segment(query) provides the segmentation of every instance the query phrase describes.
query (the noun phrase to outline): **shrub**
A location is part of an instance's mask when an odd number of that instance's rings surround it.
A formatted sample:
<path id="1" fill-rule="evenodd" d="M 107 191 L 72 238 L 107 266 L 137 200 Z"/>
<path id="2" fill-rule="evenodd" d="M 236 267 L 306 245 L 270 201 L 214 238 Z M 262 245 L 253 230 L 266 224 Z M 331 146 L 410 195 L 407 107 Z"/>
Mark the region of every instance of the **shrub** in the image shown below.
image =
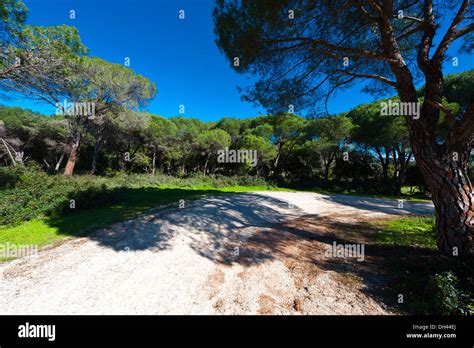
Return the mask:
<path id="1" fill-rule="evenodd" d="M 456 314 L 460 312 L 464 312 L 465 301 L 469 297 L 459 289 L 459 280 L 453 272 L 449 271 L 434 275 L 431 279 L 433 286 L 434 284 L 435 302 L 439 313 L 448 315 L 452 314 Z"/>
<path id="2" fill-rule="evenodd" d="M 70 205 L 73 198 L 76 210 L 87 209 L 99 207 L 115 203 L 120 201 L 120 190 L 107 188 L 103 180 L 84 177 L 75 177 L 71 178 L 58 175 L 52 176 L 46 174 L 33 165 L 12 170 L 10 174 L 15 178 L 1 188 L 0 205 L 0 225 L 14 225 L 22 222 L 41 217 L 67 213 L 71 211 Z"/>

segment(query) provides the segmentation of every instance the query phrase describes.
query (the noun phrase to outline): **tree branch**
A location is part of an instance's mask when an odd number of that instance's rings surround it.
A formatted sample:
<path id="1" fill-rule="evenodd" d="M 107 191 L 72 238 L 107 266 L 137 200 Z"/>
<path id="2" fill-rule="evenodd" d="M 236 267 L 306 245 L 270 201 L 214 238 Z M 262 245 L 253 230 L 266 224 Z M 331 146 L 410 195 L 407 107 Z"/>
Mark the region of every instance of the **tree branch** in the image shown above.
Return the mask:
<path id="1" fill-rule="evenodd" d="M 377 80 L 390 85 L 393 87 L 396 87 L 396 82 L 385 77 L 377 75 L 371 74 L 364 74 L 366 73 L 361 74 L 350 72 L 352 71 L 341 70 L 337 69 L 339 70 L 335 70 L 335 71 L 358 78 L 369 78 Z"/>
<path id="2" fill-rule="evenodd" d="M 459 24 L 463 19 L 464 15 L 467 10 L 469 4 L 469 0 L 464 0 L 460 7 L 448 30 L 443 38 L 440 43 L 431 61 L 436 64 L 441 64 L 447 50 L 451 43 L 456 39 L 474 30 L 474 26 L 472 23 L 458 31 L 456 29 Z"/>
<path id="3" fill-rule="evenodd" d="M 372 59 L 386 61 L 394 61 L 391 58 L 380 53 L 369 51 L 363 49 L 346 47 L 333 44 L 328 42 L 324 40 L 307 38 L 303 37 L 294 37 L 296 38 L 280 39 L 264 39 L 265 42 L 270 43 L 280 43 L 298 41 L 308 42 L 309 44 L 313 44 L 318 45 L 334 50 L 342 52 L 351 53 L 358 57 L 362 57 Z"/>

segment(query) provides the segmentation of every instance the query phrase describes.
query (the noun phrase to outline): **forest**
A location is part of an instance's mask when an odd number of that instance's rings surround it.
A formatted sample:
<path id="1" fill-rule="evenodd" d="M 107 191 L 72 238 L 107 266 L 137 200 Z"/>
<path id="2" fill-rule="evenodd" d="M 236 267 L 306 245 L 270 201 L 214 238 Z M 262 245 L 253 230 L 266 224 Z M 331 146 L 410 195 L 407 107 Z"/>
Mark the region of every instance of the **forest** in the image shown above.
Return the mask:
<path id="1" fill-rule="evenodd" d="M 408 133 L 402 117 L 381 114 L 381 103 L 398 99 L 394 97 L 359 106 L 346 113 L 308 119 L 288 112 L 242 119 L 227 117 L 215 122 L 205 122 L 198 119 L 181 116 L 166 118 L 122 106 L 83 120 L 70 115 L 41 115 L 20 108 L 0 107 L 0 137 L 2 144 L 1 160 L 4 168 L 32 164 L 49 174 L 68 174 L 67 166 L 78 129 L 82 131 L 74 165 L 74 173 L 111 176 L 118 172 L 157 174 L 184 177 L 194 175 L 255 176 L 282 186 L 305 188 L 329 188 L 353 192 L 401 196 L 404 185 L 423 195 L 429 194 L 412 154 Z M 444 102 L 445 107 L 456 112 L 468 104 L 474 81 L 474 70 L 446 76 L 447 93 Z M 226 148 L 257 151 L 256 166 L 247 163 L 218 163 L 218 151 Z M 439 122 L 446 122 L 443 116 Z"/>

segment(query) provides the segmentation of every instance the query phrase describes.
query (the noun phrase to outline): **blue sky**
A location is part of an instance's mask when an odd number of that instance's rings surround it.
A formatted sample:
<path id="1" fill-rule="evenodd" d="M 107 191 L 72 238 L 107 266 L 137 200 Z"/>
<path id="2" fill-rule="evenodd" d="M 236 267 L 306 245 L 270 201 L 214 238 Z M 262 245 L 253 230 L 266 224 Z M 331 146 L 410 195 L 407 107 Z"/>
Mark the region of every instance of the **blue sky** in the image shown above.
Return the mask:
<path id="1" fill-rule="evenodd" d="M 264 109 L 255 108 L 252 104 L 242 101 L 236 87 L 252 84 L 252 77 L 236 74 L 216 47 L 211 14 L 215 0 L 23 0 L 29 9 L 28 23 L 38 25 L 52 25 L 65 24 L 77 26 L 83 42 L 90 50 L 91 55 L 100 57 L 115 63 L 123 64 L 126 57 L 130 58 L 131 66 L 136 72 L 153 80 L 157 85 L 158 93 L 154 100 L 147 106 L 147 110 L 155 114 L 168 117 L 179 115 L 179 105 L 185 105 L 185 116 L 199 118 L 206 121 L 214 121 L 225 116 L 244 118 L 267 113 Z M 373 101 L 372 97 L 360 92 L 360 86 L 337 94 L 329 102 L 329 112 L 334 113 L 346 111 L 362 103 Z M 54 114 L 54 108 L 24 100 L 0 101 L 1 104 L 22 106 L 47 114 Z M 474 67 L 473 58 L 465 55 L 459 57 L 459 67 L 446 66 L 445 73 L 460 72 Z M 180 20 L 177 15 L 180 9 L 185 9 L 186 20 Z M 76 10 L 76 20 L 69 19 L 69 10 Z"/>

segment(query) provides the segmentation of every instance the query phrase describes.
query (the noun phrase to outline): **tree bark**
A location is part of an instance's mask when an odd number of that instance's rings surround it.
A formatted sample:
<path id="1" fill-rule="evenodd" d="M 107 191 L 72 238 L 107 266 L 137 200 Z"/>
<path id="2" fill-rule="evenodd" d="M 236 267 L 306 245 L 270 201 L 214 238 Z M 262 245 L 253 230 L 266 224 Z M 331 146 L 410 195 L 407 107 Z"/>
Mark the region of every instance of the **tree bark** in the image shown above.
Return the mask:
<path id="1" fill-rule="evenodd" d="M 64 174 L 66 176 L 72 176 L 77 159 L 77 155 L 79 146 L 79 143 L 76 143 L 72 146 L 65 169 Z"/>
<path id="2" fill-rule="evenodd" d="M 456 253 L 461 254 L 474 253 L 474 244 L 473 240 L 474 232 L 474 201 L 473 188 L 468 175 L 468 163 L 470 152 L 467 148 L 463 153 L 455 153 L 459 156 L 459 160 L 455 160 L 453 154 L 448 151 L 445 153 L 441 161 L 430 153 L 436 153 L 434 149 L 429 150 L 425 148 L 421 149 L 417 146 L 415 156 L 432 195 L 432 199 L 435 206 L 437 238 L 438 249 L 444 253 L 452 255 Z"/>
<path id="3" fill-rule="evenodd" d="M 382 168 L 382 180 L 384 188 L 383 188 L 386 193 L 389 189 L 389 164 L 390 164 L 389 160 L 389 156 L 390 148 L 385 147 L 384 149 L 385 153 L 385 159 L 380 149 L 379 148 L 375 148 L 375 150 L 379 158 Z"/>

